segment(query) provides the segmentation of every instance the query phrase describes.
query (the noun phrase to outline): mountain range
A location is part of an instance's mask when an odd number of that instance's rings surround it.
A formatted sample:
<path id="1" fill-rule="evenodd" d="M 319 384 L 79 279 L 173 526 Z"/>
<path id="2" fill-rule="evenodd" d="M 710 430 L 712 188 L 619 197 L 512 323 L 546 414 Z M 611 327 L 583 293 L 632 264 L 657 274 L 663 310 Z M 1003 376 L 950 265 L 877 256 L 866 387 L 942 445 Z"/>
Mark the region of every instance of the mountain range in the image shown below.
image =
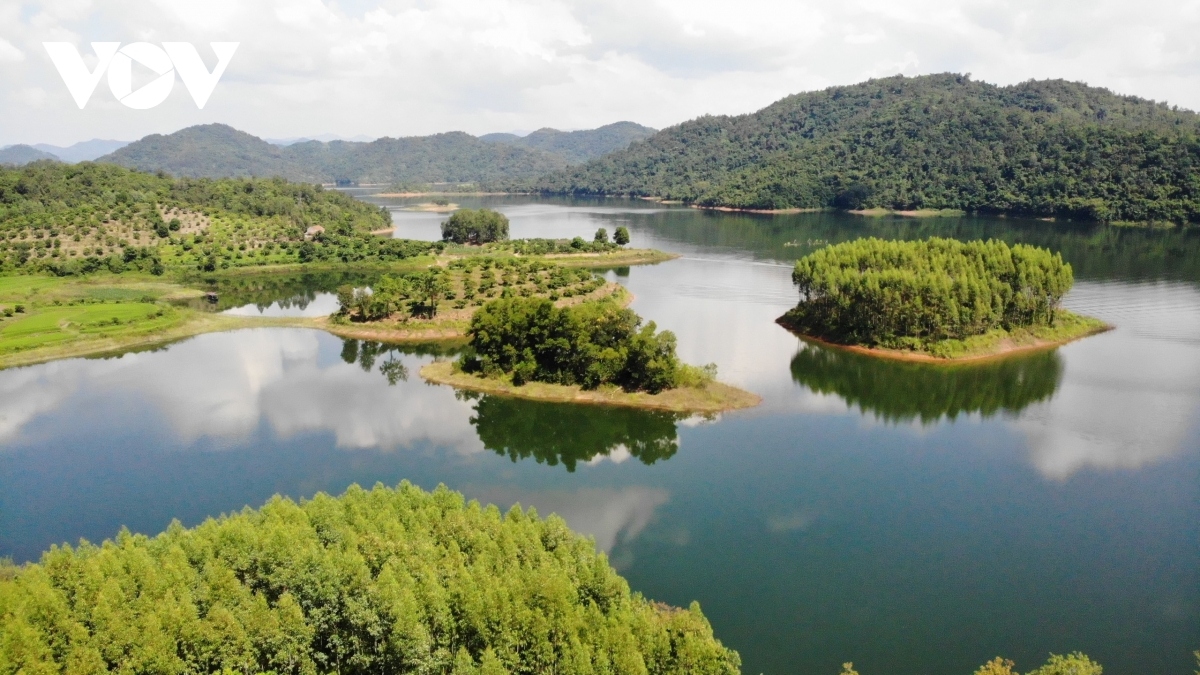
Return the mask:
<path id="1" fill-rule="evenodd" d="M 378 183 L 492 183 L 500 181 L 530 180 L 624 147 L 655 131 L 626 121 L 592 130 L 565 132 L 544 128 L 525 137 L 492 134 L 481 139 L 459 131 L 426 136 L 397 138 L 385 137 L 368 142 L 308 140 L 281 146 L 221 124 L 193 126 L 168 135 L 150 135 L 97 159 L 145 171 L 162 170 L 174 175 L 194 177 L 277 176 L 306 182 Z"/>

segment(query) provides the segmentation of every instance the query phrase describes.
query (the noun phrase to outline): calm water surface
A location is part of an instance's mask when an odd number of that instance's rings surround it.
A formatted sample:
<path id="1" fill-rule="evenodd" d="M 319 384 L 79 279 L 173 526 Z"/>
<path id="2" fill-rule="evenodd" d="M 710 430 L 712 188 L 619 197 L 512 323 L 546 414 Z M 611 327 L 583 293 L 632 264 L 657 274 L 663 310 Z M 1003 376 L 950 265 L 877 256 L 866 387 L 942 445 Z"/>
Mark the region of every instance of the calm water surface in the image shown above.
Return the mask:
<path id="1" fill-rule="evenodd" d="M 1050 652 L 1086 651 L 1113 673 L 1190 673 L 1200 631 L 1200 237 L 1190 234 L 977 219 L 913 221 L 818 215 L 756 217 L 657 207 L 641 202 L 492 199 L 511 218 L 513 236 L 590 237 L 597 227 L 629 226 L 634 244 L 682 253 L 671 263 L 605 272 L 635 293 L 634 310 L 678 334 L 681 357 L 693 363 L 717 362 L 722 379 L 763 395 L 761 407 L 708 420 L 636 411 L 469 397 L 421 382 L 417 370 L 434 357 L 428 350 L 349 342 L 313 330 L 262 329 L 201 336 L 159 349 L 104 359 L 70 360 L 0 372 L 0 554 L 31 561 L 52 543 L 109 538 L 121 527 L 154 534 L 176 517 L 189 524 L 281 494 L 297 497 L 407 479 L 430 489 L 440 482 L 486 502 L 534 505 L 593 536 L 637 591 L 676 605 L 698 598 L 721 639 L 741 652 L 747 673 L 834 673 L 848 659 L 863 673 L 962 674 L 1000 653 L 1028 671 Z M 877 362 L 807 345 L 772 322 L 795 302 L 789 262 L 820 245 L 867 235 L 909 238 L 935 234 L 1027 241 L 1061 250 L 1076 268 L 1077 284 L 1066 305 L 1116 324 L 1117 330 L 1049 352 L 974 368 L 939 369 Z M 221 310 L 275 315 L 332 311 L 330 291 L 347 276 L 302 275 L 269 282 L 240 280 L 222 293 Z M 434 239 L 443 216 L 401 210 L 404 200 L 377 200 L 396 208 L 397 236 Z"/>

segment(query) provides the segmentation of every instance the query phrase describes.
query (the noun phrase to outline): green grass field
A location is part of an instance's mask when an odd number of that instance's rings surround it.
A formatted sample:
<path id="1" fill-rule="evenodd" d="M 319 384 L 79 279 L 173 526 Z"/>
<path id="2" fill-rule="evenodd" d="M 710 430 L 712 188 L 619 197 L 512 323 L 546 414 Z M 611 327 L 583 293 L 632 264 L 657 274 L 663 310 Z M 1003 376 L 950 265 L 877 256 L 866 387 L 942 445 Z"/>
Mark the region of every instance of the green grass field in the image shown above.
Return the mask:
<path id="1" fill-rule="evenodd" d="M 78 339 L 101 338 L 129 335 L 141 335 L 167 329 L 184 320 L 183 312 L 174 308 L 147 302 L 126 302 L 122 303 L 84 304 L 41 308 L 0 320 L 0 353 L 12 353 Z"/>

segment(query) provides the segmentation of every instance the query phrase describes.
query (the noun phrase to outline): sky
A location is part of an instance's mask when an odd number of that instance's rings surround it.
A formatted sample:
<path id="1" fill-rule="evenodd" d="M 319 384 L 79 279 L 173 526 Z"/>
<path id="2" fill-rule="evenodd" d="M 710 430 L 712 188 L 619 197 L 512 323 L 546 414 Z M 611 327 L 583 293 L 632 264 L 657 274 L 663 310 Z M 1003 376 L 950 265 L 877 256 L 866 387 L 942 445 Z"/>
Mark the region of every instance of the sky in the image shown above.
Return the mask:
<path id="1" fill-rule="evenodd" d="M 582 129 L 627 119 L 660 129 L 704 114 L 740 114 L 755 111 L 789 94 L 898 74 L 970 72 L 973 79 L 1004 85 L 1032 79 L 1063 78 L 1200 110 L 1200 0 L 848 0 L 148 0 L 69 0 L 38 2 L 0 0 L 0 144 L 43 143 L 63 145 L 94 138 L 129 140 L 203 123 L 222 122 L 267 139 L 321 135 L 395 137 L 461 130 L 474 134 L 541 128 Z M 125 107 L 102 79 L 84 109 L 79 110 L 41 43 L 71 41 L 93 67 L 91 42 L 192 42 L 210 69 L 217 61 L 209 42 L 241 43 L 204 108 L 200 110 L 180 80 L 163 103 L 146 111 Z M 154 79 L 135 64 L 133 88 Z"/>

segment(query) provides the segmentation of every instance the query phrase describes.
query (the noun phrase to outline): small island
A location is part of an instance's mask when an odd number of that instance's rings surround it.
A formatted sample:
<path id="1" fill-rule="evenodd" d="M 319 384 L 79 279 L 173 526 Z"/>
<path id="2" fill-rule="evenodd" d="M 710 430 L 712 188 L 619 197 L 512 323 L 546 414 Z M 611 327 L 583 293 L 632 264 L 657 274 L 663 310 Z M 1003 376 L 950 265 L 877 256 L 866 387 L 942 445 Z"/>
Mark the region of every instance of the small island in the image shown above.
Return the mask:
<path id="1" fill-rule="evenodd" d="M 637 314 L 613 301 L 591 301 L 560 307 L 548 299 L 535 297 L 504 297 L 485 304 L 472 318 L 467 332 L 471 343 L 458 361 L 439 361 L 422 368 L 421 375 L 427 380 L 469 390 L 540 400 L 618 405 L 690 413 L 709 414 L 757 405 L 762 399 L 753 394 L 715 381 L 716 365 L 697 367 L 679 362 L 676 352 L 676 338 L 670 331 L 658 331 L 653 321 L 643 325 Z"/>
<path id="2" fill-rule="evenodd" d="M 1061 300 L 1073 284 L 1073 270 L 1057 253 L 1024 244 L 1010 245 L 998 240 L 964 242 L 936 237 L 921 241 L 889 241 L 869 237 L 824 248 L 797 261 L 792 277 L 801 294 L 800 303 L 777 321 L 807 339 L 876 356 L 906 360 L 935 362 L 983 360 L 1015 353 L 1055 347 L 1112 328 L 1097 319 L 1076 314 L 1060 308 Z"/>

